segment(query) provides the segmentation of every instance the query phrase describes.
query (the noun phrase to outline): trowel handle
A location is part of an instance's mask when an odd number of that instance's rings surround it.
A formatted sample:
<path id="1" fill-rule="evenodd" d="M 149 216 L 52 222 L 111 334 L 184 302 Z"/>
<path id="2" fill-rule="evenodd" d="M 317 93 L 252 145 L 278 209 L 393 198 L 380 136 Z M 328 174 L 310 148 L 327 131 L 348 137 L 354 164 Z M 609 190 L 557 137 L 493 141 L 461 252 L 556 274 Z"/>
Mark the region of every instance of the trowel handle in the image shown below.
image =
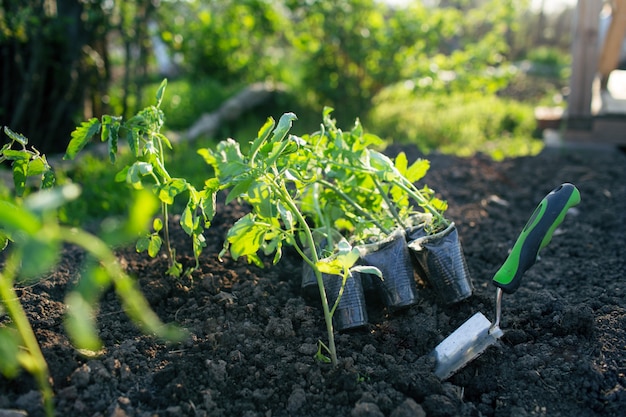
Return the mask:
<path id="1" fill-rule="evenodd" d="M 569 208 L 577 205 L 580 201 L 580 192 L 573 184 L 564 183 L 547 194 L 537 207 L 520 234 L 505 262 L 496 273 L 493 279 L 494 284 L 508 294 L 515 292 L 519 286 L 523 275 L 536 261 L 539 251 L 549 243 L 555 230 L 563 220 Z"/>

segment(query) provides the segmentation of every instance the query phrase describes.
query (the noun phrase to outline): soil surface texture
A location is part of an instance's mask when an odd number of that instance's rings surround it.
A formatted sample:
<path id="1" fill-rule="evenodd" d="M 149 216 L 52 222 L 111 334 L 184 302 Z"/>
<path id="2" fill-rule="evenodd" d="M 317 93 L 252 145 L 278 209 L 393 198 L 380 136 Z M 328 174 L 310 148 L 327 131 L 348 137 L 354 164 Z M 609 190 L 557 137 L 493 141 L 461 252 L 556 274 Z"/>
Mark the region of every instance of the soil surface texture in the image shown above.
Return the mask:
<path id="1" fill-rule="evenodd" d="M 167 262 L 163 257 L 152 259 L 131 249 L 119 251 L 119 260 L 140 283 L 152 307 L 165 322 L 175 322 L 189 331 L 189 338 L 180 344 L 167 344 L 141 333 L 126 317 L 114 292 L 106 293 L 96 317 L 105 347 L 98 357 L 86 357 L 72 347 L 63 328 L 64 294 L 79 279 L 84 253 L 68 246 L 57 269 L 35 285 L 17 289 L 52 371 L 57 415 L 98 417 L 203 416 L 284 417 L 548 416 L 552 417 L 623 416 L 626 408 L 626 154 L 620 150 L 545 149 L 540 155 L 495 162 L 483 156 L 464 158 L 430 154 L 431 168 L 424 181 L 449 203 L 448 217 L 456 223 L 475 290 L 471 297 L 452 306 L 442 304 L 431 287 L 418 277 L 419 301 L 405 310 L 390 312 L 374 297 L 367 298 L 369 326 L 337 335 L 338 368 L 315 360 L 318 340 L 326 341 L 325 327 L 319 301 L 301 296 L 301 262 L 295 252 L 287 251 L 278 265 L 260 268 L 226 257 L 221 263 L 217 258 L 227 229 L 246 208 L 231 206 L 221 209 L 206 235 L 208 246 L 203 253 L 201 268 L 189 278 L 176 279 L 166 276 Z M 493 319 L 495 289 L 491 281 L 538 202 L 551 190 L 565 181 L 577 185 L 583 199 L 567 216 L 516 293 L 502 297 L 502 327 L 505 333 L 498 343 L 444 382 L 433 375 L 433 361 L 427 357 L 434 347 L 477 311 Z M 11 381 L 0 377 L 0 416 L 43 416 L 39 395 L 32 378 L 26 372 Z M 184 266 L 191 266 L 190 240 L 175 226 L 172 236 Z M 410 161 L 423 156 L 413 148 L 393 146 L 385 152 L 392 157 L 404 149 Z M 9 319 L 2 315 L 0 325 Z"/>

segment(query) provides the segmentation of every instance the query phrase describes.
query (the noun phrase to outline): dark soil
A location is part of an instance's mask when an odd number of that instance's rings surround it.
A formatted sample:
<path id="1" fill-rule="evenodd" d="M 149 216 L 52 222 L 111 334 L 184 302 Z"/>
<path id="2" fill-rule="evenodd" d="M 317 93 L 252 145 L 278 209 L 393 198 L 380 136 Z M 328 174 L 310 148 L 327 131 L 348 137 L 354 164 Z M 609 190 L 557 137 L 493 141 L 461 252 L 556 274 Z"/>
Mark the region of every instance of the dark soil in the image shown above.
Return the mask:
<path id="1" fill-rule="evenodd" d="M 443 306 L 430 287 L 419 281 L 420 301 L 409 309 L 390 314 L 377 301 L 368 302 L 369 327 L 337 336 L 340 364 L 337 369 L 314 360 L 318 340 L 326 341 L 323 316 L 315 301 L 304 299 L 300 293 L 301 264 L 294 253 L 287 252 L 279 264 L 262 269 L 228 259 L 217 261 L 225 232 L 238 214 L 237 207 L 221 211 L 207 234 L 208 247 L 202 256 L 202 268 L 189 279 L 167 278 L 165 258 L 151 259 L 130 249 L 119 253 L 129 272 L 138 278 L 153 308 L 165 322 L 176 322 L 189 331 L 189 340 L 172 346 L 140 333 L 126 318 L 114 293 L 106 293 L 97 316 L 105 349 L 97 358 L 86 358 L 71 346 L 63 329 L 64 294 L 79 276 L 83 254 L 68 247 L 57 271 L 36 285 L 18 290 L 49 364 L 54 382 L 56 410 L 59 416 L 273 416 L 351 416 L 355 417 L 456 416 L 623 416 L 626 400 L 626 154 L 616 150 L 545 149 L 539 156 L 495 162 L 481 156 L 465 159 L 440 155 L 428 155 L 433 165 L 425 181 L 449 202 L 448 216 L 457 224 L 475 289 L 474 296 L 454 306 Z M 515 294 L 503 297 L 503 327 L 505 335 L 498 344 L 443 383 L 432 374 L 433 363 L 425 357 L 444 338 L 478 310 L 492 318 L 495 290 L 490 281 L 535 207 L 547 192 L 563 182 L 573 182 L 580 190 L 583 202 L 571 211 Z M 13 380 L 0 379 L 0 416 L 14 415 L 7 410 L 24 410 L 30 416 L 42 416 L 38 393 L 32 379 L 25 373 Z M 185 265 L 193 261 L 183 254 L 190 244 L 180 231 L 174 235 Z M 415 150 L 406 149 L 410 160 L 420 156 Z M 391 157 L 400 149 L 388 149 Z"/>

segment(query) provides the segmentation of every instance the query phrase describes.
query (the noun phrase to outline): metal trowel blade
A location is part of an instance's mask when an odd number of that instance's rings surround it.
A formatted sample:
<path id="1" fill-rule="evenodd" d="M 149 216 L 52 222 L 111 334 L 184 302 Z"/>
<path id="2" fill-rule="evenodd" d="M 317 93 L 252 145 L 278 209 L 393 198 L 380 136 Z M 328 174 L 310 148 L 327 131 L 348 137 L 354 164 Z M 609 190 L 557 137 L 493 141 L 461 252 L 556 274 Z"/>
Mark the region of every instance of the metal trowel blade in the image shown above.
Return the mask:
<path id="1" fill-rule="evenodd" d="M 435 375 L 442 380 L 446 379 L 482 353 L 490 346 L 496 343 L 503 333 L 499 326 L 492 326 L 492 324 L 481 312 L 475 314 L 438 345 L 431 354 L 436 360 Z"/>

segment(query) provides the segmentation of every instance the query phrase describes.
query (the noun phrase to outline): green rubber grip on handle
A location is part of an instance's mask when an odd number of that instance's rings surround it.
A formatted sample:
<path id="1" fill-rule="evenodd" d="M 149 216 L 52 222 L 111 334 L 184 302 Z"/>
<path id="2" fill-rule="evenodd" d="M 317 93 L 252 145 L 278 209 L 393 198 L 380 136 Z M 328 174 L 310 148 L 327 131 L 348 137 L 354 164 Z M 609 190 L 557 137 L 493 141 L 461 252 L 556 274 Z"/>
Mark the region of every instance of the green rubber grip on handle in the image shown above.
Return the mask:
<path id="1" fill-rule="evenodd" d="M 560 225 L 569 209 L 580 202 L 580 192 L 573 184 L 564 183 L 547 194 L 537 207 L 520 234 L 505 262 L 496 273 L 493 279 L 494 285 L 502 289 L 505 293 L 510 294 L 516 291 L 520 285 L 523 274 L 536 262 L 539 251 L 549 243 L 556 228 Z"/>

